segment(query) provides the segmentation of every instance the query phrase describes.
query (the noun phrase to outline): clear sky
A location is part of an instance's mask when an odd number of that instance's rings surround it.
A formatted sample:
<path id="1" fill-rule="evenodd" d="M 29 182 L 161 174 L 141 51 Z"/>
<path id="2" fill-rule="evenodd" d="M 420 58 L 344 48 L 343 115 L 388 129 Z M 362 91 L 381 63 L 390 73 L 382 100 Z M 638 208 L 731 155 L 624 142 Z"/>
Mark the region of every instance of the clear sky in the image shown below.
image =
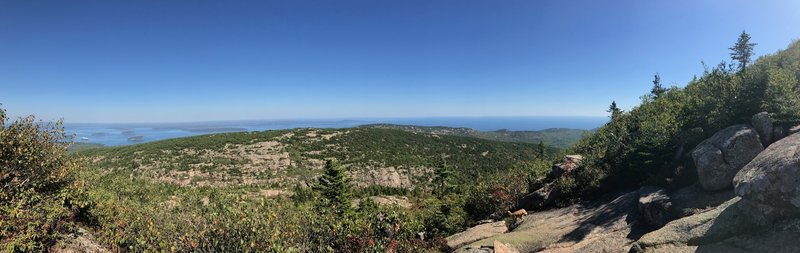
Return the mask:
<path id="1" fill-rule="evenodd" d="M 64 118 L 68 122 L 152 122 L 287 118 L 357 118 L 366 117 L 603 115 L 612 99 L 625 109 L 636 105 L 649 88 L 654 72 L 661 72 L 663 82 L 682 86 L 694 75 L 702 72 L 701 60 L 710 65 L 729 59 L 728 48 L 744 28 L 752 35 L 757 55 L 772 53 L 800 37 L 800 1 L 678 0 L 567 1 L 427 0 L 304 1 L 300 0 L 258 1 L 76 1 L 0 0 L 0 102 L 13 115 L 35 114 L 44 119 Z"/>

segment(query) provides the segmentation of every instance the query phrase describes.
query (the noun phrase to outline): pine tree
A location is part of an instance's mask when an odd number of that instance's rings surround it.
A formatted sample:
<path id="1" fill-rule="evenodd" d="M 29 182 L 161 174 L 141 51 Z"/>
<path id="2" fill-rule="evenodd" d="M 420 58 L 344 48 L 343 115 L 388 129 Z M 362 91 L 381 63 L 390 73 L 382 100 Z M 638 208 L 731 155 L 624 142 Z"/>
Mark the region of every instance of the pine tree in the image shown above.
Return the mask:
<path id="1" fill-rule="evenodd" d="M 351 192 L 351 180 L 343 167 L 333 160 L 326 160 L 325 170 L 323 175 L 319 178 L 318 183 L 314 188 L 324 199 L 326 205 L 337 215 L 341 216 L 349 212 L 351 208 L 352 193 Z"/>
<path id="2" fill-rule="evenodd" d="M 742 31 L 736 43 L 733 47 L 729 48 L 732 52 L 730 54 L 732 59 L 739 62 L 739 70 L 742 71 L 746 68 L 747 65 L 750 61 L 750 59 L 753 54 L 753 49 L 756 43 L 750 43 L 750 35 L 746 31 Z"/>
<path id="3" fill-rule="evenodd" d="M 607 111 L 607 112 L 611 113 L 611 116 L 612 120 L 618 118 L 622 111 L 618 108 L 616 103 L 617 102 L 613 101 L 612 102 Z"/>
<path id="4" fill-rule="evenodd" d="M 439 166 L 434 169 L 433 187 L 433 191 L 434 195 L 435 195 L 441 199 L 447 194 L 448 194 L 452 186 L 449 181 L 451 177 L 452 172 L 446 161 L 443 157 Z"/>
<path id="5" fill-rule="evenodd" d="M 538 158 L 540 159 L 544 159 L 545 157 L 545 147 L 542 141 L 540 141 L 537 147 L 538 154 Z"/>
<path id="6" fill-rule="evenodd" d="M 652 81 L 653 85 L 652 89 L 651 90 L 651 98 L 656 99 L 662 95 L 666 90 L 661 83 L 661 78 L 660 76 L 657 72 L 654 76 L 654 80 Z"/>

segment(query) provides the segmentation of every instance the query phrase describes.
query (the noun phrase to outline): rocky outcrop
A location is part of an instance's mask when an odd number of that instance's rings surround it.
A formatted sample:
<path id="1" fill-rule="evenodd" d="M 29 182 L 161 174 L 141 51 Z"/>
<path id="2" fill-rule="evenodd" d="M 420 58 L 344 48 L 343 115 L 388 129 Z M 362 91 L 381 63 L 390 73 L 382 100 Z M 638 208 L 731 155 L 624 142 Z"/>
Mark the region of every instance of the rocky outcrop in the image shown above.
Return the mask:
<path id="1" fill-rule="evenodd" d="M 520 252 L 512 247 L 506 245 L 499 241 L 495 240 L 493 243 L 495 253 L 518 253 Z"/>
<path id="2" fill-rule="evenodd" d="M 784 122 L 786 123 L 777 124 L 773 126 L 773 129 L 772 142 L 775 142 L 795 133 L 800 132 L 800 124 L 799 126 L 797 122 Z"/>
<path id="3" fill-rule="evenodd" d="M 743 198 L 761 203 L 786 209 L 800 210 L 800 133 L 792 135 L 774 143 L 756 157 L 739 172 L 734 179 L 735 193 Z"/>
<path id="4" fill-rule="evenodd" d="M 522 197 L 518 201 L 517 208 L 529 210 L 539 210 L 543 208 L 553 206 L 556 200 L 560 198 L 563 194 L 560 190 L 556 188 L 554 183 L 550 182 L 541 187 L 535 191 L 528 194 Z"/>
<path id="5" fill-rule="evenodd" d="M 797 151 L 800 147 L 800 133 L 782 139 L 772 144 L 748 163 L 733 179 L 735 193 L 740 196 L 729 200 L 713 208 L 669 222 L 662 228 L 644 235 L 631 247 L 630 252 L 640 253 L 669 252 L 800 252 L 800 246 L 795 242 L 800 236 L 800 155 Z M 726 196 L 700 200 L 706 204 Z"/>
<path id="6" fill-rule="evenodd" d="M 668 193 L 664 188 L 653 186 L 644 186 L 638 190 L 639 195 L 638 208 L 640 220 L 652 228 L 658 229 L 662 227 L 670 221 L 697 214 L 713 208 L 735 197 L 734 191 L 725 191 L 709 192 L 702 189 L 698 184 L 688 186 Z"/>
<path id="7" fill-rule="evenodd" d="M 733 191 L 724 191 L 710 192 L 703 190 L 701 186 L 696 184 L 673 191 L 669 194 L 672 204 L 670 211 L 670 218 L 674 220 L 688 216 L 697 214 L 708 210 L 714 208 L 736 196 Z"/>
<path id="8" fill-rule="evenodd" d="M 738 171 L 763 150 L 763 146 L 759 136 L 755 129 L 746 125 L 735 125 L 724 129 L 716 133 L 710 138 L 700 143 L 692 153 L 692 158 L 697 169 L 699 182 L 704 189 L 710 191 L 716 191 L 724 189 L 730 186 L 734 177 Z"/>
<path id="9" fill-rule="evenodd" d="M 403 168 L 387 167 L 381 167 L 377 168 L 368 168 L 364 170 L 351 171 L 351 175 L 356 185 L 360 187 L 366 187 L 372 185 L 377 185 L 398 188 L 408 188 L 412 187 L 412 178 L 413 170 L 420 170 L 416 168 L 407 169 Z"/>
<path id="10" fill-rule="evenodd" d="M 379 205 L 390 206 L 392 205 L 404 208 L 411 208 L 412 204 L 407 197 L 403 196 L 398 196 L 385 195 L 381 196 L 372 196 L 365 198 Z M 353 207 L 358 207 L 364 199 L 353 199 Z"/>
<path id="11" fill-rule="evenodd" d="M 637 253 L 674 252 L 800 252 L 800 244 L 795 243 L 800 236 L 800 152 L 800 132 L 784 138 L 770 121 L 766 113 L 753 116 L 753 126 L 737 125 L 723 129 L 696 147 L 690 154 L 698 170 L 698 180 L 696 184 L 669 192 L 661 187 L 647 186 L 633 192 L 608 196 L 594 202 L 574 205 L 569 207 L 532 213 L 512 231 L 494 235 L 461 245 L 455 252 L 496 252 L 493 242 L 500 242 L 524 252 L 633 252 Z M 526 197 L 532 203 L 544 208 L 558 197 L 559 191 L 550 183 Z M 555 167 L 552 174 L 560 176 L 569 175 L 580 164 L 566 159 Z"/>
<path id="12" fill-rule="evenodd" d="M 779 222 L 785 223 L 786 213 L 778 209 L 736 197 L 711 210 L 676 220 L 669 223 L 661 229 L 645 234 L 632 246 L 630 252 L 642 253 L 659 252 L 797 252 L 784 246 L 771 245 L 774 241 L 779 240 L 783 236 L 774 237 L 784 233 L 794 233 L 793 229 L 774 225 Z M 738 249 L 734 251 L 705 251 L 708 250 L 720 250 L 722 249 Z M 759 237 L 766 234 L 774 235 L 767 237 Z M 793 241 L 783 241 L 782 245 L 786 243 Z M 793 223 L 794 219 L 788 222 Z"/>
<path id="13" fill-rule="evenodd" d="M 497 235 L 468 244 L 455 251 L 457 252 L 474 252 L 482 246 L 490 245 L 496 240 L 523 252 L 626 252 L 635 238 L 642 233 L 642 227 L 638 221 L 637 203 L 640 196 L 636 191 L 623 194 L 609 195 L 591 203 L 578 204 L 568 207 L 533 213 L 529 214 L 517 228 L 510 232 Z"/>
<path id="14" fill-rule="evenodd" d="M 496 240 L 490 245 L 482 245 L 478 248 L 467 248 L 461 251 L 467 253 L 519 253 L 519 251 L 497 240 Z"/>
<path id="15" fill-rule="evenodd" d="M 664 189 L 660 187 L 650 186 L 646 186 L 639 189 L 638 194 L 639 192 L 638 208 L 641 220 L 646 224 L 654 228 L 659 228 L 663 226 L 671 220 L 670 210 L 672 206 L 671 200 Z"/>
<path id="16" fill-rule="evenodd" d="M 751 123 L 753 127 L 757 132 L 759 136 L 763 146 L 766 147 L 772 142 L 773 131 L 774 129 L 772 121 L 768 113 L 766 112 L 760 112 L 762 113 L 755 114 L 752 118 Z"/>
<path id="17" fill-rule="evenodd" d="M 562 162 L 554 165 L 551 170 L 550 176 L 554 179 L 563 175 L 569 175 L 582 164 L 583 156 L 579 155 L 566 155 L 562 160 Z"/>
<path id="18" fill-rule="evenodd" d="M 450 236 L 446 238 L 448 246 L 451 248 L 458 248 L 470 243 L 497 235 L 505 233 L 508 231 L 507 227 L 504 221 L 496 221 L 498 222 L 487 223 L 478 225 L 468 229 L 467 230 Z"/>

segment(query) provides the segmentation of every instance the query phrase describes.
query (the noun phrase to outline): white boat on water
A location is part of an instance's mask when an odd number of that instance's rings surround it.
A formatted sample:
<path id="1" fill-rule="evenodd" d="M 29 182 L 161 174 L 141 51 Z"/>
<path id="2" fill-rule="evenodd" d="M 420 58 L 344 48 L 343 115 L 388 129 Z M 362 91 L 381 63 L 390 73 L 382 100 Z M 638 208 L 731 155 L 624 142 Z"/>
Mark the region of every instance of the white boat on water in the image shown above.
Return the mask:
<path id="1" fill-rule="evenodd" d="M 90 141 L 89 140 L 89 138 L 87 137 L 83 137 L 82 136 L 81 141 L 86 142 Z"/>

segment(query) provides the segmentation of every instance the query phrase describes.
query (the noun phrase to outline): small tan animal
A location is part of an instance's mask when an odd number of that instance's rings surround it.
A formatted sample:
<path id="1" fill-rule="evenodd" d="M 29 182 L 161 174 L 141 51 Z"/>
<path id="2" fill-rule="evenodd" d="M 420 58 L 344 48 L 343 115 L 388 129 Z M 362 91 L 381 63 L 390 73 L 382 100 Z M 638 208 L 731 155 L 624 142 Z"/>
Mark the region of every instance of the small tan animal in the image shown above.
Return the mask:
<path id="1" fill-rule="evenodd" d="M 508 211 L 508 215 L 511 217 L 513 217 L 516 219 L 523 218 L 528 215 L 527 211 L 524 209 L 520 209 L 514 212 Z"/>

